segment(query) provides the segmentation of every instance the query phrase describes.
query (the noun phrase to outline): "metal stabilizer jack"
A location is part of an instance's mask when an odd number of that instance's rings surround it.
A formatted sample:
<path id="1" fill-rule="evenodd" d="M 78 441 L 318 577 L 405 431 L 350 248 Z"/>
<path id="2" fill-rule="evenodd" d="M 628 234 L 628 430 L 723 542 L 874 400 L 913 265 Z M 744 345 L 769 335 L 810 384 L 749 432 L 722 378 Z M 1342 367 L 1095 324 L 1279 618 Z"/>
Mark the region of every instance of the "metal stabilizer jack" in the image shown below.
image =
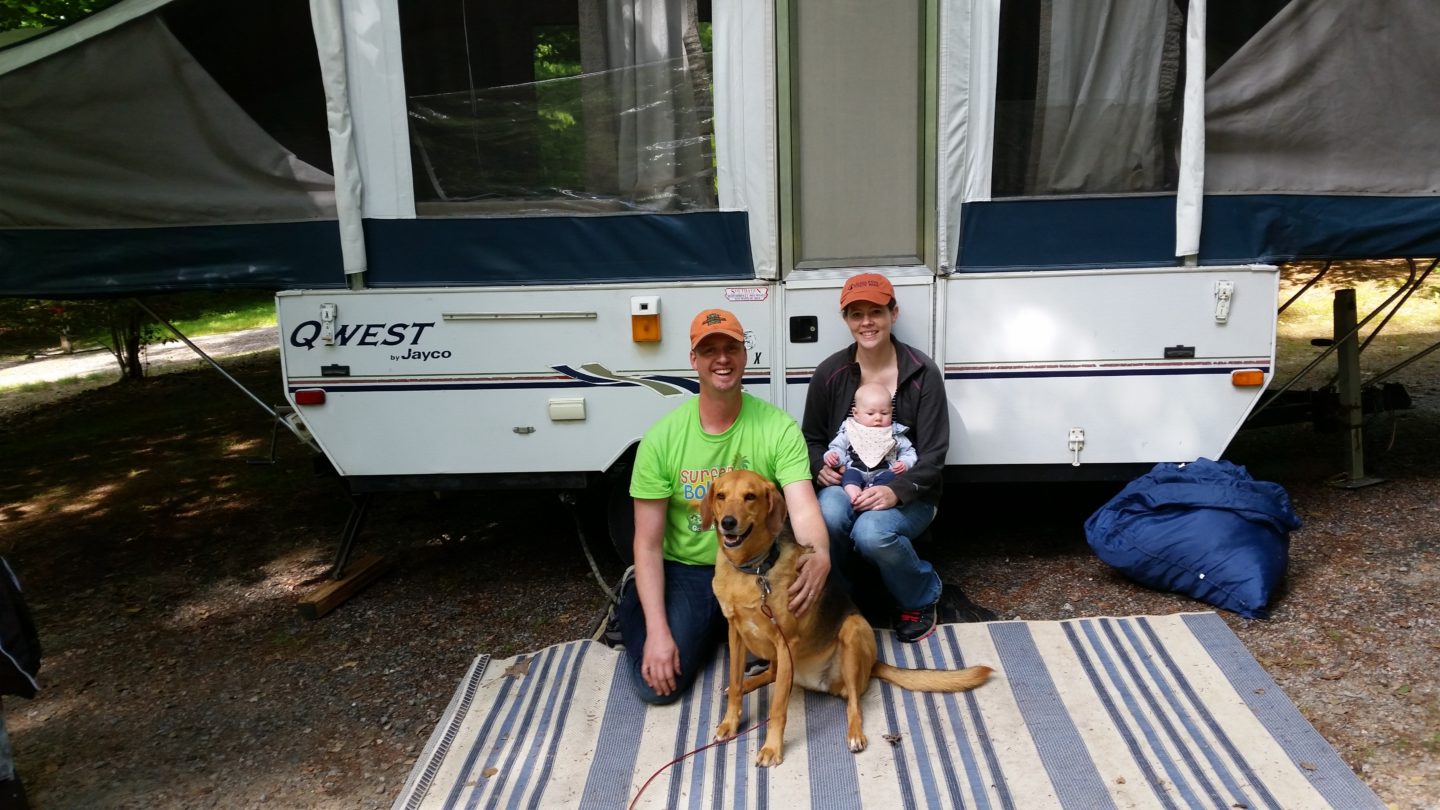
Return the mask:
<path id="1" fill-rule="evenodd" d="M 1381 483 L 1384 479 L 1367 476 L 1364 469 L 1364 444 L 1363 423 L 1364 419 L 1361 394 L 1360 347 L 1356 325 L 1356 300 L 1354 288 L 1336 290 L 1333 309 L 1334 335 L 1341 336 L 1336 344 L 1338 367 L 1336 387 L 1347 433 L 1346 450 L 1346 470 L 1329 483 L 1349 490 Z"/>

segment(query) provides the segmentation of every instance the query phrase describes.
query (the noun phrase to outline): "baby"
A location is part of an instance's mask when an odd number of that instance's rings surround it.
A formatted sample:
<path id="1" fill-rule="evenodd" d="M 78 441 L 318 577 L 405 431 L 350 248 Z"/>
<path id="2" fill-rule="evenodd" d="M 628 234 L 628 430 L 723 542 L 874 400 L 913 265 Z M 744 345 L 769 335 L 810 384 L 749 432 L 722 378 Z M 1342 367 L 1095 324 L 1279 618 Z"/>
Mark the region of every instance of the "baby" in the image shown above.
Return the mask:
<path id="1" fill-rule="evenodd" d="M 912 443 L 903 434 L 908 428 L 893 421 L 891 395 L 884 386 L 872 383 L 863 385 L 857 390 L 851 418 L 845 421 L 830 444 L 824 459 L 828 466 L 844 469 L 841 483 L 852 502 L 865 488 L 886 484 L 916 463 L 917 455 Z"/>

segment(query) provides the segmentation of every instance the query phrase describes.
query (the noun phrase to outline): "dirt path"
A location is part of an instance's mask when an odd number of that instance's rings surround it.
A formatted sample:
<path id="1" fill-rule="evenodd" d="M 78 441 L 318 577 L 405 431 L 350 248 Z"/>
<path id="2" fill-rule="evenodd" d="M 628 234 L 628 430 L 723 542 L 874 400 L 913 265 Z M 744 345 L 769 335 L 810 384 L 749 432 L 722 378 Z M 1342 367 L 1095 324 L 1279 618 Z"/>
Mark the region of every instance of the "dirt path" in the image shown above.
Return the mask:
<path id="1" fill-rule="evenodd" d="M 97 348 L 69 354 L 55 354 L 17 362 L 0 363 L 0 418 L 57 402 L 84 391 L 108 385 L 118 380 L 120 373 L 113 355 L 104 349 Z M 197 346 L 216 361 L 278 349 L 277 327 L 269 326 L 191 339 Z M 145 353 L 149 376 L 194 368 L 205 363 L 190 347 L 177 339 L 170 342 L 151 346 Z M 26 389 L 21 386 L 34 386 L 40 383 L 60 383 Z"/>
<path id="2" fill-rule="evenodd" d="M 117 377 L 119 373 L 114 357 L 106 350 L 97 348 L 67 355 L 57 354 L 20 362 L 0 363 L 0 392 L 12 387 L 42 382 L 52 382 L 104 372 Z M 270 326 L 196 338 L 191 340 L 207 354 L 216 358 L 246 354 L 277 348 L 277 327 Z M 151 373 L 175 366 L 200 362 L 200 358 L 180 340 L 173 340 L 149 347 L 145 356 Z"/>

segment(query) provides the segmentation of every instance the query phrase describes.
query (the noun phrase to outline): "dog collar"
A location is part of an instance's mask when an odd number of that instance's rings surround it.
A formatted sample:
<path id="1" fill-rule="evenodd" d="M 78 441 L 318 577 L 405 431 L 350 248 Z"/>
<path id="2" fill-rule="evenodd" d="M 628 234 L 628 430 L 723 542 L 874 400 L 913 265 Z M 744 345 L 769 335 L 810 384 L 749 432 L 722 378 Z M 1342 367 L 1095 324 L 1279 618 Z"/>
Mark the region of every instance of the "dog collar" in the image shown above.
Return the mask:
<path id="1" fill-rule="evenodd" d="M 774 565 L 780 554 L 780 546 L 778 542 L 772 542 L 771 547 L 763 554 L 749 560 L 742 564 L 731 564 L 740 571 L 763 577 Z"/>

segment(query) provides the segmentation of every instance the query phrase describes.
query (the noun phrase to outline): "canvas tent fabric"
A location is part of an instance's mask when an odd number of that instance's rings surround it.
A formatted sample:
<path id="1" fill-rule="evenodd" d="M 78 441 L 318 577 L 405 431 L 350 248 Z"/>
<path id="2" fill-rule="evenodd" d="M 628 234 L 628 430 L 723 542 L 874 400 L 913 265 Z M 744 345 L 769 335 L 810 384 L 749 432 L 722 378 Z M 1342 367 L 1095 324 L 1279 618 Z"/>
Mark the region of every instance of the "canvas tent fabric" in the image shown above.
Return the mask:
<path id="1" fill-rule="evenodd" d="M 1304 259 L 1428 256 L 1440 252 L 1440 167 L 1433 133 L 1440 127 L 1440 54 L 1431 46 L 1440 32 L 1440 18 L 1425 0 L 1357 4 L 1341 0 L 1289 2 L 1207 78 L 1204 87 L 1204 137 L 1193 129 L 1194 106 L 1187 103 L 1180 178 L 1203 178 L 1204 197 L 1197 212 L 1190 188 L 1181 196 L 1177 230 L 1177 198 L 1170 193 L 1048 196 L 1027 196 L 995 201 L 987 190 L 966 190 L 956 262 L 961 271 L 1153 266 L 1175 263 L 1175 255 L 1197 253 L 1201 265 Z M 1187 69 L 1196 73 L 1196 23 L 1231 35 L 1242 17 L 1194 0 L 1188 4 Z M 1092 60 L 1081 48 L 1066 57 L 1072 68 Z M 1049 49 L 1047 75 L 1056 71 L 1060 52 Z M 1090 160 L 1077 152 L 1071 160 L 1082 165 Z"/>
<path id="2" fill-rule="evenodd" d="M 146 17 L 0 77 L 0 228 L 55 228 L 126 227 L 298 221 L 335 218 L 333 179 L 327 173 L 304 163 L 275 141 L 229 98 L 157 17 Z"/>
<path id="3" fill-rule="evenodd" d="M 1356 3 L 1343 0 L 1291 2 L 1208 79 L 1206 96 L 1206 193 L 1215 194 L 1344 194 L 1417 196 L 1440 195 L 1440 161 L 1434 158 L 1440 124 L 1440 51 L 1440 15 L 1428 0 L 1393 0 L 1383 3 Z"/>
<path id="4" fill-rule="evenodd" d="M 577 225 L 567 211 L 487 217 L 471 210 L 417 218 L 412 157 L 398 0 L 315 0 L 312 8 L 338 10 L 343 42 L 325 37 L 318 60 L 331 104 L 292 111 L 322 121 L 348 99 L 350 123 L 332 122 L 331 145 L 355 155 L 355 165 L 273 137 L 204 70 L 180 28 L 166 29 L 182 2 L 124 0 L 90 18 L 0 51 L 0 295 L 88 295 L 217 286 L 344 287 L 346 269 L 395 286 L 573 282 L 575 256 L 557 254 L 532 270 L 527 251 L 584 231 L 584 281 L 692 278 L 778 278 L 784 276 L 777 87 L 785 68 L 775 48 L 775 8 L 762 0 L 736 0 L 714 5 L 714 175 L 719 209 L 588 215 Z M 1292 1 L 1206 82 L 1203 131 L 1192 103 L 1202 22 L 1214 32 L 1235 25 L 1235 15 L 1197 0 L 1111 0 L 1081 9 L 1049 1 L 1044 58 L 1027 56 L 1043 85 L 1028 103 L 1047 108 L 1034 138 L 1036 158 L 1055 159 L 1033 196 L 994 199 L 997 66 L 1007 61 L 1001 0 L 940 0 L 936 133 L 938 273 L 1167 265 L 1198 240 L 1200 264 L 1323 258 L 1423 256 L 1440 252 L 1440 161 L 1434 160 L 1440 56 L 1430 45 L 1440 26 L 1425 0 L 1362 4 L 1333 0 Z M 1177 200 L 1171 189 L 1175 146 L 1154 110 L 1177 100 L 1175 25 L 1179 10 L 1187 16 L 1185 132 L 1181 177 L 1203 178 L 1205 198 Z M 341 176 L 341 197 L 361 195 L 360 216 L 340 211 L 327 160 L 364 178 Z M 236 0 L 213 0 L 204 7 L 220 31 L 228 15 L 255 14 Z M 615 6 L 668 17 L 679 0 L 617 0 Z M 1112 150 L 1114 120 L 1123 120 L 1133 148 Z M 1066 111 L 1049 109 L 1063 99 L 1086 103 Z M 313 25 L 303 14 L 285 29 Z M 263 59 L 263 41 L 245 47 Z"/>
<path id="5" fill-rule="evenodd" d="M 0 75 L 0 295 L 54 298 L 220 287 L 342 286 L 333 178 L 281 145 L 224 91 L 153 10 L 159 4 L 148 0 L 117 5 L 74 26 L 28 41 L 3 54 Z"/>
<path id="6" fill-rule="evenodd" d="M 1432 256 L 1440 252 L 1440 169 L 1435 132 L 1440 129 L 1440 55 L 1432 45 L 1440 35 L 1440 17 L 1427 0 L 1394 0 L 1384 3 L 1353 3 L 1342 0 L 1315 0 L 1290 3 L 1208 79 L 1206 97 L 1205 223 L 1200 250 L 1203 261 L 1216 264 L 1238 257 L 1275 261 L 1302 259 Z"/>

